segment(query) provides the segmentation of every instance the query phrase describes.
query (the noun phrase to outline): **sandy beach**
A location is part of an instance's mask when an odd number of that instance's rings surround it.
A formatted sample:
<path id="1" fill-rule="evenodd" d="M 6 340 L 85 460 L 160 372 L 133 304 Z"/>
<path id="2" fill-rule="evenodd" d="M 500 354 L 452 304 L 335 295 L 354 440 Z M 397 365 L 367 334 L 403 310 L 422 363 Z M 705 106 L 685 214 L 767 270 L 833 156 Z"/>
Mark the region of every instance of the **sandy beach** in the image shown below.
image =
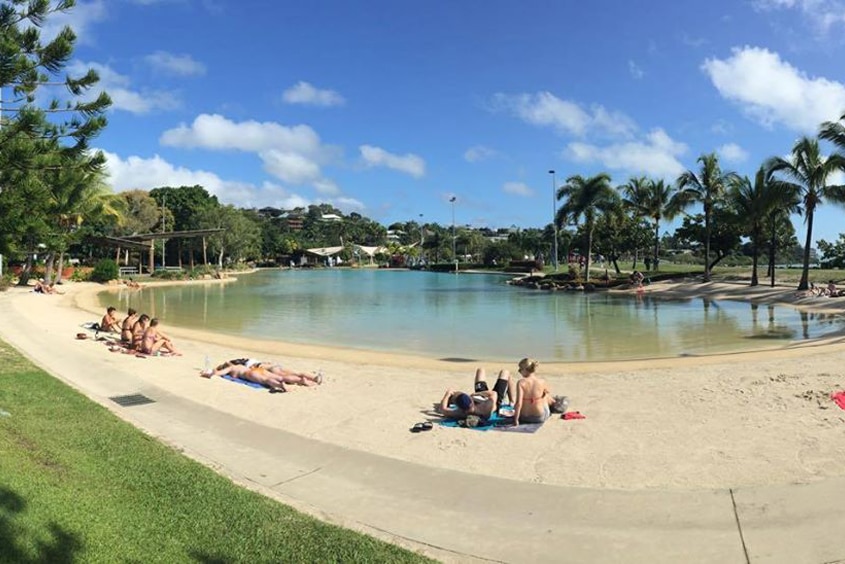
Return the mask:
<path id="1" fill-rule="evenodd" d="M 845 335 L 773 350 L 723 355 L 605 363 L 542 363 L 539 373 L 548 380 L 554 392 L 571 398 L 570 410 L 580 411 L 586 419 L 569 421 L 555 417 L 534 434 L 477 431 L 436 426 L 431 432 L 409 433 L 413 423 L 430 419 L 433 405 L 447 388 L 469 389 L 476 365 L 409 356 L 234 338 L 162 325 L 185 356 L 142 359 L 110 351 L 100 341 L 74 339 L 82 323 L 99 320 L 102 314 L 94 296 L 105 287 L 88 283 L 64 284 L 64 295 L 48 296 L 15 287 L 0 294 L 0 337 L 21 348 L 21 333 L 39 334 L 39 346 L 23 346 L 23 352 L 42 367 L 59 359 L 69 367 L 84 365 L 105 379 L 131 378 L 147 388 L 185 397 L 219 411 L 313 439 L 424 465 L 535 483 L 630 490 L 658 488 L 685 490 L 812 482 L 845 474 L 845 413 L 829 399 L 831 392 L 845 389 Z M 325 383 L 316 389 L 297 388 L 287 394 L 270 394 L 220 379 L 199 378 L 206 354 L 215 363 L 242 356 L 277 360 L 295 370 L 325 372 Z M 782 304 L 827 313 L 845 313 L 845 299 L 798 297 L 792 288 L 749 287 L 745 284 L 684 282 L 651 285 L 644 290 L 657 296 L 686 297 L 707 295 L 715 299 L 739 299 Z M 481 362 L 491 378 L 502 367 L 516 373 L 516 357 L 510 366 Z M 50 371 L 73 386 L 74 369 Z M 88 389 L 87 394 L 107 406 L 111 402 Z"/>

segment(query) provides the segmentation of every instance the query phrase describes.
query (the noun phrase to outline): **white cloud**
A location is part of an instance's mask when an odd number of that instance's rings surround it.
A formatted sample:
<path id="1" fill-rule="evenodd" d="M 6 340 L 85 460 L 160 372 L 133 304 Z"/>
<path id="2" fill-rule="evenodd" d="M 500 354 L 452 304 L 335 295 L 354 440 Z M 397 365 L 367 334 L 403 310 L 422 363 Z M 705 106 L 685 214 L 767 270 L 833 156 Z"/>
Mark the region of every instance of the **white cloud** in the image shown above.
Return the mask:
<path id="1" fill-rule="evenodd" d="M 469 162 L 477 162 L 496 157 L 499 153 L 495 150 L 481 145 L 477 145 L 469 148 L 464 154 L 464 159 Z"/>
<path id="2" fill-rule="evenodd" d="M 636 79 L 642 79 L 645 74 L 641 67 L 638 66 L 633 60 L 629 60 L 628 65 L 629 71 L 632 77 Z"/>
<path id="3" fill-rule="evenodd" d="M 283 92 L 283 99 L 286 103 L 326 107 L 339 106 L 345 104 L 345 99 L 338 93 L 332 90 L 318 89 L 303 80 Z"/>
<path id="4" fill-rule="evenodd" d="M 780 59 L 779 55 L 762 48 L 745 47 L 734 49 L 731 57 L 725 60 L 709 59 L 702 64 L 702 68 L 723 97 L 736 103 L 749 115 L 768 128 L 778 123 L 803 133 L 814 133 L 822 122 L 839 118 L 845 108 L 845 84 L 823 78 L 812 78 Z"/>
<path id="5" fill-rule="evenodd" d="M 171 110 L 180 107 L 180 101 L 176 95 L 168 91 L 143 89 L 139 90 L 132 90 L 130 78 L 117 72 L 109 66 L 93 62 L 88 63 L 76 60 L 67 65 L 67 72 L 77 77 L 85 73 L 92 68 L 99 74 L 100 80 L 94 89 L 88 92 L 83 98 L 88 99 L 93 99 L 102 91 L 106 91 L 113 101 L 112 110 L 122 110 L 137 114 L 145 114 L 155 110 Z"/>
<path id="6" fill-rule="evenodd" d="M 507 182 L 502 186 L 502 191 L 508 194 L 516 195 L 518 196 L 529 197 L 534 195 L 534 191 L 524 183 L 520 182 Z"/>
<path id="7" fill-rule="evenodd" d="M 729 143 L 717 148 L 717 152 L 725 161 L 737 163 L 746 161 L 749 153 L 737 144 L 733 143 Z"/>
<path id="8" fill-rule="evenodd" d="M 274 122 L 260 122 L 254 121 L 234 122 L 220 115 L 203 114 L 196 117 L 190 125 L 184 124 L 164 132 L 159 139 L 162 145 L 185 148 L 196 148 L 221 151 L 232 150 L 255 153 L 262 161 L 266 171 L 282 181 L 297 184 L 310 183 L 323 194 L 335 194 L 339 191 L 334 184 L 322 177 L 321 165 L 331 162 L 339 150 L 322 144 L 318 134 L 308 125 L 285 126 Z"/>
<path id="9" fill-rule="evenodd" d="M 369 145 L 361 145 L 359 148 L 361 156 L 367 167 L 384 167 L 403 172 L 418 178 L 425 175 L 425 161 L 420 157 L 414 154 L 396 155 L 389 152 L 381 148 Z"/>
<path id="10" fill-rule="evenodd" d="M 93 43 L 90 33 L 90 29 L 93 25 L 106 19 L 106 5 L 104 0 L 94 0 L 89 2 L 78 2 L 74 8 L 66 12 L 58 12 L 51 15 L 46 19 L 41 31 L 42 42 L 46 43 L 55 38 L 63 27 L 68 26 L 72 28 L 80 44 L 88 44 Z"/>
<path id="11" fill-rule="evenodd" d="M 491 111 L 507 111 L 529 124 L 554 128 L 560 132 L 581 137 L 591 134 L 602 134 L 617 137 L 630 137 L 637 130 L 634 122 L 627 116 L 619 112 L 610 112 L 600 105 L 593 105 L 588 112 L 575 102 L 561 99 L 548 92 L 539 92 L 535 94 L 524 93 L 513 95 L 498 93 L 492 97 Z"/>
<path id="12" fill-rule="evenodd" d="M 195 60 L 189 54 L 177 55 L 163 51 L 157 51 L 147 56 L 143 59 L 155 70 L 171 74 L 182 76 L 197 76 L 204 75 L 206 71 L 206 66 Z"/>
<path id="13" fill-rule="evenodd" d="M 654 129 L 643 140 L 608 145 L 603 147 L 579 142 L 570 143 L 564 151 L 564 157 L 580 163 L 598 163 L 607 169 L 624 171 L 633 174 L 644 174 L 673 180 L 685 169 L 677 158 L 687 152 L 687 145 L 673 140 L 661 129 Z"/>
<path id="14" fill-rule="evenodd" d="M 755 0 L 752 6 L 761 11 L 786 9 L 790 10 L 794 9 L 800 11 L 802 15 L 813 28 L 817 34 L 823 36 L 828 34 L 834 27 L 845 25 L 845 5 L 839 0 Z"/>
<path id="15" fill-rule="evenodd" d="M 271 206 L 288 209 L 300 206 L 307 206 L 313 202 L 280 186 L 270 183 L 265 183 L 260 186 L 242 182 L 223 180 L 213 172 L 190 169 L 173 165 L 157 155 L 150 158 L 131 156 L 125 159 L 116 154 L 104 151 L 106 158 L 106 169 L 109 175 L 112 187 L 118 192 L 133 189 L 149 189 L 161 186 L 201 185 L 210 193 L 217 196 L 221 203 L 234 205 L 245 208 Z"/>

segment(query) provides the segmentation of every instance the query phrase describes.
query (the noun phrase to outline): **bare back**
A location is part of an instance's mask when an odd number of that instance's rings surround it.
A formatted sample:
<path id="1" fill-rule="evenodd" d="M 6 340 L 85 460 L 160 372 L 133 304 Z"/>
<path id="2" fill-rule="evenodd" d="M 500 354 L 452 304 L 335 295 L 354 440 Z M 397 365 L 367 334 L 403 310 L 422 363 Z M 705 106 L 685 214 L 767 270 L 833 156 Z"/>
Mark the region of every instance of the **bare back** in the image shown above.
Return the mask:
<path id="1" fill-rule="evenodd" d="M 545 406 L 549 404 L 551 396 L 545 380 L 532 375 L 518 381 L 517 386 L 517 401 L 521 402 L 520 416 L 539 416 L 543 414 L 545 410 Z"/>

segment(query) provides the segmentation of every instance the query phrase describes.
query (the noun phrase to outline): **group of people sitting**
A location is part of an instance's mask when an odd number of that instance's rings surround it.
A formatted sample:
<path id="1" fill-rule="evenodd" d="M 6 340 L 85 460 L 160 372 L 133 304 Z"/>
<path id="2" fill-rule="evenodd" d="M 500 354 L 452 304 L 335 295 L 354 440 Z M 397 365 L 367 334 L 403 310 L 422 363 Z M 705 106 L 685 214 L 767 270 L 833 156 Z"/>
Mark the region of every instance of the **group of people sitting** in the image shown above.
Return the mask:
<path id="1" fill-rule="evenodd" d="M 268 388 L 271 393 L 288 392 L 287 385 L 295 385 L 309 387 L 321 385 L 323 381 L 322 373 L 312 374 L 301 373 L 286 369 L 276 363 L 259 361 L 254 359 L 242 358 L 227 361 L 213 369 L 205 369 L 199 374 L 207 379 L 215 376 L 222 377 L 226 376 L 260 384 Z"/>
<path id="2" fill-rule="evenodd" d="M 473 392 L 469 393 L 447 389 L 437 408 L 437 412 L 446 418 L 462 420 L 474 417 L 486 422 L 496 413 L 513 417 L 513 425 L 517 426 L 523 423 L 541 423 L 546 421 L 553 412 L 562 413 L 566 410 L 566 397 L 554 396 L 546 381 L 537 376 L 538 361 L 528 358 L 522 358 L 518 364 L 518 372 L 522 377 L 514 383 L 508 370 L 501 370 L 491 391 L 486 380 L 485 370 L 481 367 L 476 370 Z"/>
<path id="3" fill-rule="evenodd" d="M 181 354 L 174 346 L 171 338 L 162 332 L 159 327 L 159 320 L 146 314 L 138 314 L 134 308 L 129 308 L 126 316 L 123 320 L 119 320 L 116 315 L 116 307 L 109 306 L 99 325 L 99 332 L 119 333 L 122 344 L 129 350 L 150 355 L 155 355 L 161 352 L 166 352 L 177 356 Z"/>

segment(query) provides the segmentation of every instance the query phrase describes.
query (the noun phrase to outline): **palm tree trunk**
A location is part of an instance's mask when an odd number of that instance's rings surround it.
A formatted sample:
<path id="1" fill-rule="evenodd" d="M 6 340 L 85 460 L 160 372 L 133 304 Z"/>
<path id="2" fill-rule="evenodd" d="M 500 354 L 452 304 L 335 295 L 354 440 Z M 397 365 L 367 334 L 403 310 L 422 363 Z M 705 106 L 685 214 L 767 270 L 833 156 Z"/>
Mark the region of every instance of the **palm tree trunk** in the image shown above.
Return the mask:
<path id="1" fill-rule="evenodd" d="M 588 232 L 587 251 L 585 263 L 585 283 L 589 281 L 590 276 L 591 258 L 591 254 L 593 235 L 593 227 L 591 223 Z"/>
<path id="2" fill-rule="evenodd" d="M 705 204 L 705 262 L 704 277 L 705 281 L 710 281 L 710 263 L 709 259 L 710 253 L 711 225 L 710 227 L 710 205 Z"/>
<path id="3" fill-rule="evenodd" d="M 653 263 L 654 272 L 656 273 L 658 269 L 659 258 L 659 220 L 655 220 L 655 231 L 654 250 Z"/>
<path id="4" fill-rule="evenodd" d="M 751 286 L 756 286 L 759 284 L 758 275 L 758 254 L 759 256 L 758 247 L 756 242 L 757 238 L 756 234 L 753 242 L 752 240 L 752 269 Z"/>
<path id="5" fill-rule="evenodd" d="M 809 289 L 809 274 L 810 248 L 812 240 L 812 230 L 813 226 L 814 210 L 809 209 L 806 211 L 807 225 L 807 233 L 805 242 L 802 275 L 797 290 L 801 291 Z"/>
<path id="6" fill-rule="evenodd" d="M 776 247 L 776 224 L 774 215 L 771 216 L 771 234 L 769 258 L 770 280 L 770 286 L 774 288 L 775 282 L 775 269 Z"/>

